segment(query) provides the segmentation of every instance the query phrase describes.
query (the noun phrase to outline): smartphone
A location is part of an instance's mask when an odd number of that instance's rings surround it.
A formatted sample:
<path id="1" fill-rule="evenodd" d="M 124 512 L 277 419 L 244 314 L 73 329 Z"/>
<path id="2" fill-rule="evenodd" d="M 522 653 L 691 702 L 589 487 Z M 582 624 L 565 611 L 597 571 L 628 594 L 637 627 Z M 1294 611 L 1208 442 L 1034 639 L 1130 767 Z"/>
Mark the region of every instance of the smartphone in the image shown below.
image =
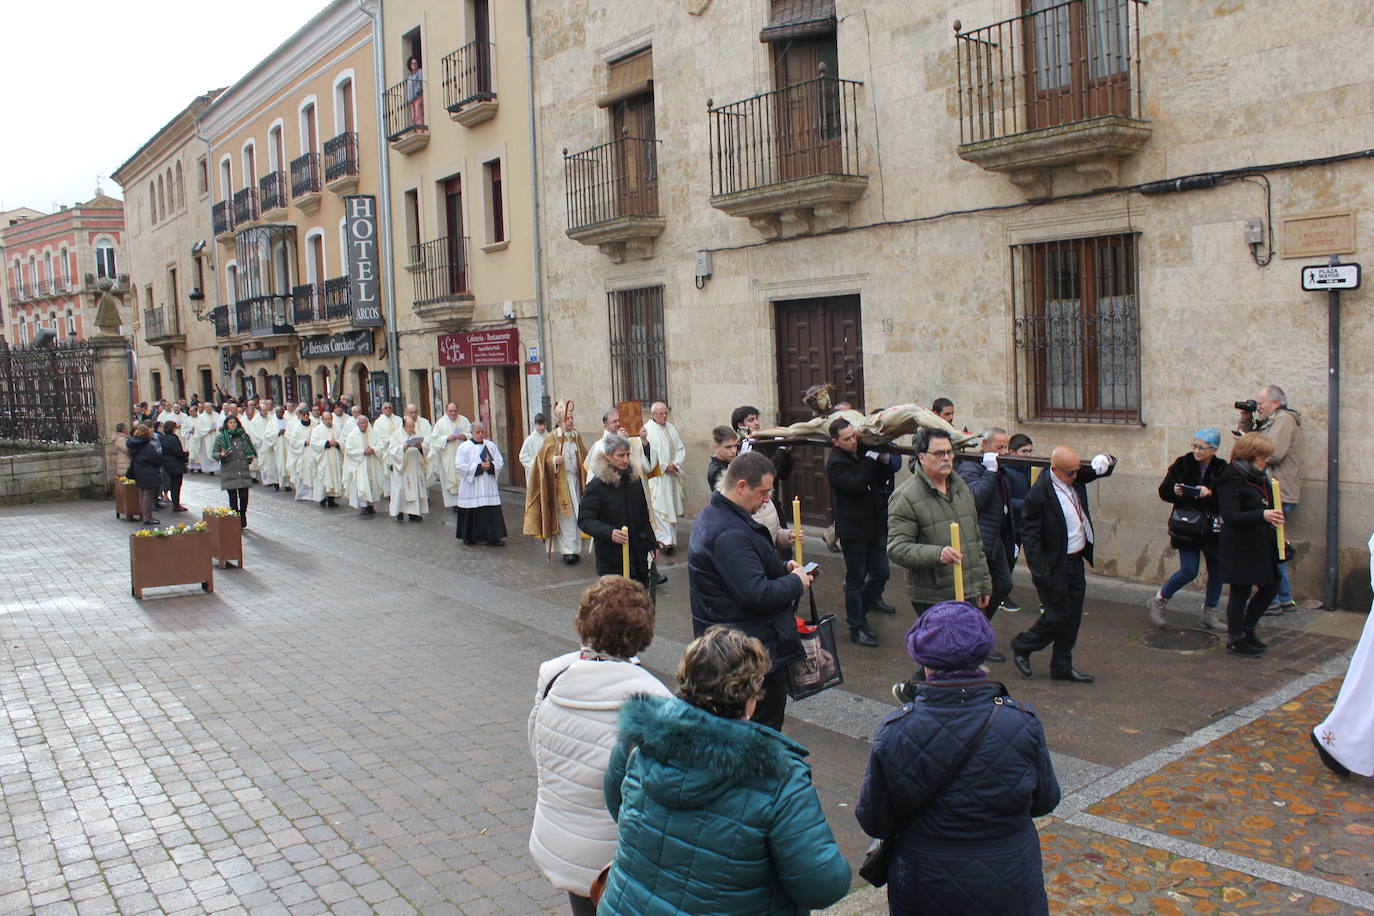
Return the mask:
<path id="1" fill-rule="evenodd" d="M 1199 487 L 1192 485 L 1180 485 L 1181 490 L 1183 493 L 1196 498 L 1199 494 Z"/>
<path id="2" fill-rule="evenodd" d="M 809 576 L 815 576 L 819 569 L 819 562 L 810 562 L 803 567 L 803 571 Z"/>

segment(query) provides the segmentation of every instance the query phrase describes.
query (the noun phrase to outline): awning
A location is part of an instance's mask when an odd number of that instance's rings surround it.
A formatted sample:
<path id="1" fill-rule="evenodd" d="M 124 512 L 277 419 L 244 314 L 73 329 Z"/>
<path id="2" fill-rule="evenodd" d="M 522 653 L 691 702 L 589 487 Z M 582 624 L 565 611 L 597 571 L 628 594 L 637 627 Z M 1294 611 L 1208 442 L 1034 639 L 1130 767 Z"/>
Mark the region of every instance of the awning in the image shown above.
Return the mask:
<path id="1" fill-rule="evenodd" d="M 835 11 L 834 0 L 774 0 L 768 25 L 760 33 L 760 41 L 769 42 L 805 36 L 830 33 L 835 30 L 837 21 Z"/>
<path id="2" fill-rule="evenodd" d="M 613 62 L 609 66 L 607 92 L 596 101 L 599 107 L 608 108 L 626 99 L 652 92 L 653 84 L 653 66 L 652 49 L 645 49 Z"/>

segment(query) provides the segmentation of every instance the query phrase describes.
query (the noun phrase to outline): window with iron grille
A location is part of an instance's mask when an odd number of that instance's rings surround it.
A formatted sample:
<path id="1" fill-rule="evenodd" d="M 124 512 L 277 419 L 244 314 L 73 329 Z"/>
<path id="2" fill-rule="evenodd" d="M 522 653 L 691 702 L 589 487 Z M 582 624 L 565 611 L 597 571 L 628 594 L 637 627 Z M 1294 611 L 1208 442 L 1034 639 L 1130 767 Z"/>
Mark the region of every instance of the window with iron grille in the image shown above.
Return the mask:
<path id="1" fill-rule="evenodd" d="M 1017 359 L 1018 416 L 1023 419 L 1132 425 L 1140 423 L 1139 307 L 1134 233 L 1015 246 L 1012 251 L 1015 295 L 1014 337 Z"/>
<path id="2" fill-rule="evenodd" d="M 667 400 L 665 339 L 663 312 L 663 286 L 609 292 L 608 297 L 610 351 L 614 402 L 637 401 L 648 404 L 655 400 Z"/>

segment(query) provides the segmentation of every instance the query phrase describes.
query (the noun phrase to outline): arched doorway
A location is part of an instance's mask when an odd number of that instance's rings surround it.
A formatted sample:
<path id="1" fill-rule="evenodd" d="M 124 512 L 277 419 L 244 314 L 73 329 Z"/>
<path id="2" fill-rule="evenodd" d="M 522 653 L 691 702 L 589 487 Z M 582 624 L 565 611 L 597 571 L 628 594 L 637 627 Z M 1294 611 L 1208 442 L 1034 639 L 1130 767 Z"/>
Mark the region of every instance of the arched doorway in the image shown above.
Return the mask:
<path id="1" fill-rule="evenodd" d="M 367 366 L 359 364 L 355 369 L 356 379 L 356 394 L 355 404 L 361 406 L 364 413 L 370 417 L 374 415 L 374 407 L 371 403 L 369 395 L 369 386 L 370 374 Z"/>
<path id="2" fill-rule="evenodd" d="M 261 368 L 256 374 L 256 393 L 259 398 L 267 396 L 269 391 L 268 374 L 265 368 Z"/>
<path id="3" fill-rule="evenodd" d="M 330 387 L 330 375 L 327 366 L 319 366 L 316 371 L 316 395 L 323 395 L 328 398 L 333 399 L 334 395 Z"/>

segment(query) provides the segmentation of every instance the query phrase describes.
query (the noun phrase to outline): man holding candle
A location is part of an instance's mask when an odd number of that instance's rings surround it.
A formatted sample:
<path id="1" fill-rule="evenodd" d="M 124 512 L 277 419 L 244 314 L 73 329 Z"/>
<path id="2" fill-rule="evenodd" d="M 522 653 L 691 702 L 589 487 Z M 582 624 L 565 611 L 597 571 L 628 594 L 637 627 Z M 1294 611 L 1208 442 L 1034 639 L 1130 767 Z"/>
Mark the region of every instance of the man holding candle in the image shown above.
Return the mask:
<path id="1" fill-rule="evenodd" d="M 649 586 L 650 558 L 656 551 L 657 541 L 651 522 L 647 500 L 638 470 L 631 458 L 631 447 L 627 438 L 619 435 L 608 435 L 603 438 L 604 448 L 589 458 L 589 468 L 593 475 L 578 503 L 578 528 L 593 539 L 597 575 L 620 575 L 624 573 L 624 545 L 629 544 L 630 566 L 628 577 Z"/>
<path id="2" fill-rule="evenodd" d="M 833 448 L 826 461 L 826 475 L 832 490 L 836 533 L 844 556 L 846 571 L 843 589 L 851 642 L 866 647 L 877 647 L 877 637 L 867 625 L 867 612 L 872 611 L 895 614 L 895 609 L 883 601 L 883 592 L 891 573 L 887 553 L 887 509 L 886 486 L 893 476 L 893 469 L 888 458 L 872 451 L 861 452 L 856 428 L 847 419 L 839 418 L 830 423 L 828 430 Z"/>
<path id="3" fill-rule="evenodd" d="M 973 495 L 962 478 L 953 472 L 955 451 L 948 431 L 922 428 L 915 438 L 916 460 L 912 476 L 897 487 L 889 502 L 887 558 L 904 569 L 908 597 L 918 617 L 934 604 L 965 596 L 956 594 L 956 576 L 970 601 L 986 609 L 993 586 L 978 530 L 978 514 Z M 963 536 L 961 548 L 953 545 L 951 523 L 957 523 Z"/>

